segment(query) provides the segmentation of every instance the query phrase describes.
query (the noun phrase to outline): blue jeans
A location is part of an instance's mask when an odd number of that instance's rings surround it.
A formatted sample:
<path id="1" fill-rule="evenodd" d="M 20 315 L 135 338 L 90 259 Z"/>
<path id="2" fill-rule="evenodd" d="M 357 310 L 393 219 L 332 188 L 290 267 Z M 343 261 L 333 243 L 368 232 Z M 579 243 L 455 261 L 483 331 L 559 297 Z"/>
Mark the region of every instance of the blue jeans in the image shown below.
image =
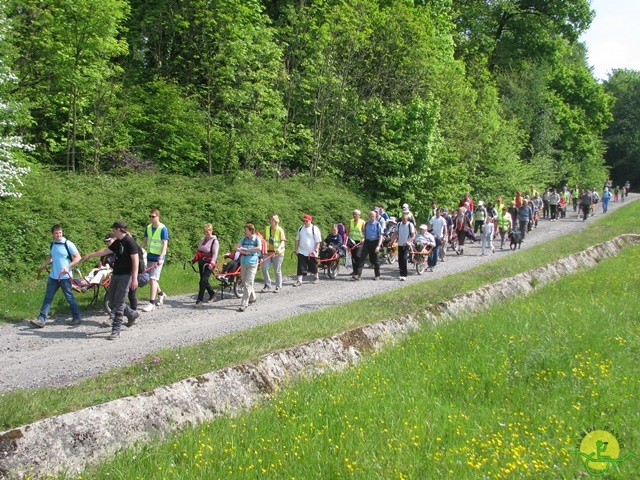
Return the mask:
<path id="1" fill-rule="evenodd" d="M 428 257 L 428 263 L 427 263 L 429 267 L 434 267 L 436 266 L 438 261 L 439 253 L 441 246 L 437 245 L 432 249 L 432 250 Z"/>
<path id="2" fill-rule="evenodd" d="M 38 319 L 45 322 L 50 310 L 55 294 L 59 288 L 61 288 L 65 297 L 71 308 L 72 314 L 72 318 L 75 320 L 81 318 L 79 307 L 73 293 L 71 279 L 63 279 L 59 280 L 48 277 L 46 292 L 45 297 Z"/>

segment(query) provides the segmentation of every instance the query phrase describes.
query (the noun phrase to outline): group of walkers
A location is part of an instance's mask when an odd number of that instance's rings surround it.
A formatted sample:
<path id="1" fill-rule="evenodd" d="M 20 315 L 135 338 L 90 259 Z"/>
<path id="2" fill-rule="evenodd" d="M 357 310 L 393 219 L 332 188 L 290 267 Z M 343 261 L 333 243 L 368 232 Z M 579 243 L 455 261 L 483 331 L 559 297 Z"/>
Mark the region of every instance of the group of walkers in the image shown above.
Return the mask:
<path id="1" fill-rule="evenodd" d="M 426 223 L 418 225 L 408 204 L 404 204 L 398 217 L 390 216 L 383 207 L 375 207 L 364 220 L 360 210 L 355 209 L 348 224 L 336 223 L 324 239 L 312 216 L 307 213 L 296 231 L 293 252 L 297 258 L 296 280 L 292 287 L 301 287 L 306 276 L 310 275 L 312 285 L 319 282 L 319 264 L 344 256 L 352 266 L 351 281 L 361 280 L 367 257 L 373 269 L 373 280 L 381 279 L 380 254 L 385 248 L 397 247 L 399 280 L 404 281 L 408 275 L 408 263 L 416 261 L 415 255 L 427 255 L 427 271 L 433 271 L 439 261 L 445 262 L 447 245 L 458 255 L 463 255 L 466 241 L 481 241 L 481 256 L 495 253 L 494 239 L 500 237 L 499 249 L 503 249 L 507 240 L 523 242 L 528 232 L 537 227 L 541 217 L 553 222 L 566 218 L 569 205 L 585 220 L 593 214 L 597 203 L 601 202 L 603 214 L 607 212 L 609 201 L 624 201 L 631 187 L 628 181 L 623 188 L 614 187 L 609 180 L 604 186 L 601 196 L 595 189 L 570 188 L 566 184 L 561 190 L 548 188 L 541 195 L 532 185 L 528 194 L 518 191 L 514 199 L 506 203 L 501 196 L 494 202 L 474 201 L 468 193 L 461 199 L 456 209 L 440 208 L 435 201 L 428 213 Z M 49 254 L 40 271 L 51 265 L 44 301 L 38 317 L 29 322 L 36 328 L 44 327 L 56 291 L 61 288 L 72 310 L 71 325 L 79 325 L 82 320 L 73 292 L 78 285 L 72 281 L 72 269 L 78 264 L 92 258 L 102 257 L 100 263 L 84 281 L 91 284 L 109 269 L 111 276 L 107 297 L 111 308 L 111 334 L 106 338 L 113 340 L 119 338 L 123 325 L 131 327 L 139 316 L 139 311 L 149 312 L 162 305 L 166 296 L 160 288 L 159 281 L 167 253 L 169 230 L 160 221 L 160 212 L 156 208 L 149 213 L 150 222 L 144 231 L 142 241 L 139 246 L 124 221 L 116 221 L 111 226 L 112 232 L 105 237 L 105 247 L 82 257 L 76 246 L 64 237 L 60 224 L 53 227 Z M 223 254 L 226 262 L 217 275 L 223 286 L 228 285 L 229 275 L 239 274 L 244 290 L 238 311 L 243 312 L 257 299 L 254 284 L 258 268 L 262 268 L 264 283 L 261 292 L 280 293 L 283 287 L 282 265 L 288 240 L 278 215 L 273 214 L 261 235 L 251 223 L 244 224 L 243 235 L 231 252 Z M 219 242 L 210 223 L 203 226 L 204 234 L 191 261 L 192 266 L 197 264 L 200 277 L 196 306 L 215 300 L 215 291 L 209 280 L 218 265 Z M 148 282 L 150 286 L 150 302 L 138 310 L 137 290 Z"/>
<path id="2" fill-rule="evenodd" d="M 96 275 L 108 270 L 111 274 L 107 296 L 111 310 L 110 315 L 112 319 L 111 333 L 106 339 L 113 340 L 119 338 L 124 319 L 127 318 L 126 327 L 131 327 L 139 316 L 137 296 L 138 287 L 148 282 L 151 290 L 149 304 L 140 309 L 146 313 L 163 304 L 166 296 L 159 287 L 159 280 L 166 257 L 169 234 L 167 227 L 160 222 L 160 213 L 156 208 L 149 213 L 150 223 L 145 230 L 140 246 L 128 230 L 126 222 L 116 221 L 111 226 L 112 232 L 105 237 L 106 247 L 81 257 L 76 245 L 64 237 L 62 226 L 53 225 L 51 232 L 53 237 L 46 260 L 39 268 L 39 272 L 50 266 L 45 297 L 38 318 L 29 321 L 34 328 L 44 328 L 57 289 L 62 289 L 72 311 L 72 325 L 79 325 L 82 321 L 78 305 L 72 292 L 77 285 L 72 280 L 72 271 L 75 266 L 92 258 L 100 257 L 99 269 L 88 278 L 82 279 L 88 284 L 92 283 Z M 128 297 L 129 304 L 124 303 Z"/>

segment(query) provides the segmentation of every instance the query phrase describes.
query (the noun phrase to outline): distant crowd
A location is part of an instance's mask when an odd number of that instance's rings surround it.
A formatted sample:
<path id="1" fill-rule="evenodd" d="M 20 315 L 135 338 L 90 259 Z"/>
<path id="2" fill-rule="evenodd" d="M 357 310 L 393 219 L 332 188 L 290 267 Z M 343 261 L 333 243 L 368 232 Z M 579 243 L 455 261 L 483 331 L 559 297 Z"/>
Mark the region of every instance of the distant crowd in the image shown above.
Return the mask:
<path id="1" fill-rule="evenodd" d="M 297 272 L 293 287 L 301 287 L 309 275 L 313 285 L 320 281 L 320 270 L 331 272 L 340 264 L 351 268 L 350 279 L 361 281 L 367 258 L 373 270 L 373 281 L 381 279 L 381 258 L 391 263 L 397 258 L 400 282 L 408 278 L 408 264 L 417 264 L 418 272 L 422 266 L 432 272 L 440 262 L 445 262 L 447 250 L 463 256 L 467 242 L 481 242 L 481 256 L 495 253 L 494 239 L 500 239 L 498 249 L 519 248 L 529 232 L 538 227 L 541 219 L 553 222 L 565 219 L 569 208 L 585 221 L 594 214 L 599 202 L 603 213 L 607 213 L 610 201 L 623 203 L 630 189 L 629 181 L 621 188 L 607 181 L 601 190 L 565 186 L 561 189 L 547 188 L 541 193 L 531 186 L 529 192 L 518 191 L 513 199 L 477 202 L 467 193 L 452 211 L 433 202 L 424 223 L 418 225 L 409 205 L 403 204 L 397 216 L 390 215 L 381 205 L 374 208 L 363 218 L 361 211 L 355 208 L 348 223 L 335 223 L 325 238 L 309 213 L 304 215 L 295 235 L 292 255 L 297 257 Z M 56 292 L 60 288 L 72 309 L 71 325 L 79 325 L 83 321 L 73 292 L 108 287 L 105 305 L 109 310 L 111 332 L 107 339 L 114 340 L 120 337 L 122 326 L 132 327 L 142 312 L 149 312 L 163 305 L 166 296 L 159 283 L 168 248 L 169 230 L 160 220 L 160 211 L 154 208 L 149 215 L 150 220 L 139 245 L 124 221 L 113 222 L 103 248 L 82 257 L 73 242 L 65 238 L 61 225 L 53 225 L 49 254 L 39 270 L 50 268 L 44 301 L 38 317 L 29 322 L 36 328 L 44 328 Z M 261 233 L 250 223 L 244 225 L 243 235 L 232 250 L 223 255 L 224 261 L 219 264 L 219 242 L 211 224 L 206 224 L 191 263 L 199 272 L 199 289 L 195 305 L 215 301 L 216 293 L 210 282 L 212 274 L 219 280 L 223 289 L 233 284 L 242 285 L 242 297 L 238 311 L 243 312 L 256 300 L 255 275 L 262 268 L 264 283 L 261 291 L 279 293 L 283 287 L 282 265 L 288 241 L 278 215 L 274 213 Z M 73 278 L 73 267 L 91 258 L 100 258 L 98 265 L 82 278 Z M 138 288 L 148 283 L 150 287 L 149 303 L 140 308 L 137 299 Z"/>

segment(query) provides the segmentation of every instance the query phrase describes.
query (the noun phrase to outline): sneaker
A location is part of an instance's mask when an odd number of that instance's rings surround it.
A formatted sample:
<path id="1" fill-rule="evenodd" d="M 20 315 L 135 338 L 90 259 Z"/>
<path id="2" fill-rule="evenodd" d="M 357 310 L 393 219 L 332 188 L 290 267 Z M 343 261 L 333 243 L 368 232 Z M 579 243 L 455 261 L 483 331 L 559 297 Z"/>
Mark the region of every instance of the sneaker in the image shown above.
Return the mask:
<path id="1" fill-rule="evenodd" d="M 150 301 L 150 303 L 146 306 L 141 309 L 144 312 L 150 312 L 154 310 L 156 306 L 155 303 Z"/>
<path id="2" fill-rule="evenodd" d="M 314 284 L 318 284 L 319 282 L 319 278 L 317 277 L 315 277 L 313 281 L 310 283 Z"/>
<path id="3" fill-rule="evenodd" d="M 127 323 L 124 325 L 129 328 L 134 325 L 137 318 L 139 318 L 140 315 L 138 311 L 137 310 L 133 310 L 131 314 L 127 317 L 128 319 Z"/>
<path id="4" fill-rule="evenodd" d="M 372 280 L 377 281 L 380 279 L 380 276 L 375 276 L 377 277 L 373 277 L 375 278 Z"/>
<path id="5" fill-rule="evenodd" d="M 405 277 L 401 276 L 399 277 L 399 281 L 405 281 L 406 279 Z"/>
<path id="6" fill-rule="evenodd" d="M 298 287 L 302 285 L 302 282 L 300 281 L 296 281 L 293 285 L 294 287 Z"/>
<path id="7" fill-rule="evenodd" d="M 159 306 L 163 306 L 166 295 L 164 292 L 159 292 L 157 302 L 156 300 L 156 305 Z"/>
<path id="8" fill-rule="evenodd" d="M 281 293 L 281 289 L 280 287 L 276 287 L 274 291 L 274 293 L 278 294 Z"/>
<path id="9" fill-rule="evenodd" d="M 119 338 L 120 336 L 120 332 L 113 332 L 108 336 L 106 337 L 108 341 L 109 340 L 115 340 Z"/>
<path id="10" fill-rule="evenodd" d="M 237 310 L 238 312 L 242 312 L 246 311 L 247 307 L 245 306 L 240 306 Z"/>
<path id="11" fill-rule="evenodd" d="M 204 303 L 202 301 L 198 300 L 195 302 L 195 306 L 200 306 Z"/>
<path id="12" fill-rule="evenodd" d="M 352 275 L 351 279 L 354 281 L 356 281 L 360 280 L 360 276 L 358 275 Z"/>
<path id="13" fill-rule="evenodd" d="M 208 300 L 207 298 L 207 303 L 214 301 L 215 301 L 215 293 L 211 293 L 213 294 L 210 294 Z"/>
<path id="14" fill-rule="evenodd" d="M 74 326 L 80 325 L 82 322 L 80 318 L 75 318 L 77 319 L 73 319 L 67 324 Z"/>
<path id="15" fill-rule="evenodd" d="M 267 292 L 271 290 L 271 286 L 269 285 L 264 285 L 261 291 L 263 293 Z"/>
<path id="16" fill-rule="evenodd" d="M 257 299 L 253 298 L 255 299 L 249 299 L 249 304 L 251 304 L 256 303 Z"/>
<path id="17" fill-rule="evenodd" d="M 45 322 L 38 318 L 39 319 L 34 319 L 30 320 L 30 324 L 36 328 L 44 328 L 45 326 Z"/>

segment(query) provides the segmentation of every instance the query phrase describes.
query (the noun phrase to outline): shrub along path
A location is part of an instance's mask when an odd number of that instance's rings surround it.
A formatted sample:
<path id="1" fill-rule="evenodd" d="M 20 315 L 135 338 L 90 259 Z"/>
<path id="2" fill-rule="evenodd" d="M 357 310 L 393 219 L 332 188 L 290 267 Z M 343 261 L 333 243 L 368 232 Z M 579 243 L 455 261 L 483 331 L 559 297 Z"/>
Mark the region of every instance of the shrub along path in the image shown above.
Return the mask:
<path id="1" fill-rule="evenodd" d="M 27 322 L 0 328 L 0 362 L 2 368 L 0 379 L 0 392 L 40 386 L 62 386 L 80 379 L 91 377 L 108 369 L 128 365 L 144 356 L 163 349 L 193 344 L 295 315 L 318 311 L 329 307 L 464 271 L 491 260 L 505 256 L 512 256 L 512 260 L 488 264 L 487 277 L 497 269 L 503 270 L 506 276 L 510 274 L 509 265 L 517 266 L 519 257 L 508 250 L 497 250 L 494 256 L 481 257 L 480 243 L 465 246 L 465 256 L 448 255 L 446 263 L 437 265 L 436 271 L 419 276 L 413 271 L 404 283 L 398 281 L 398 264 L 383 266 L 381 281 L 374 282 L 372 270 L 366 269 L 361 282 L 351 282 L 347 271 L 342 271 L 335 281 L 323 277 L 318 285 L 306 284 L 299 288 L 292 288 L 294 279 L 286 278 L 282 294 L 258 294 L 258 301 L 243 313 L 236 312 L 239 301 L 228 294 L 205 307 L 195 308 L 195 294 L 169 297 L 162 308 L 142 315 L 134 327 L 125 331 L 117 342 L 106 342 L 109 329 L 101 326 L 106 317 L 98 312 L 86 312 L 82 325 L 75 327 L 67 325 L 64 318 L 58 318 L 43 329 L 32 329 Z M 564 235 L 568 241 L 557 249 L 563 252 L 547 252 L 540 250 L 540 264 L 548 261 L 575 250 L 580 237 L 576 235 L 594 220 L 583 222 L 571 211 L 567 219 L 556 222 L 541 221 L 538 229 L 529 234 L 522 246 L 523 250 Z M 372 304 L 349 327 L 375 320 L 376 304 Z M 611 203 L 610 212 L 637 199 L 640 195 L 632 195 L 625 204 Z M 339 311 L 329 309 L 321 321 L 332 322 L 331 316 L 339 315 Z M 194 291 L 199 279 L 193 274 Z M 603 230 L 602 235 L 612 236 L 608 230 Z M 602 217 L 599 212 L 594 218 Z M 213 350 L 207 354 L 215 355 Z"/>

